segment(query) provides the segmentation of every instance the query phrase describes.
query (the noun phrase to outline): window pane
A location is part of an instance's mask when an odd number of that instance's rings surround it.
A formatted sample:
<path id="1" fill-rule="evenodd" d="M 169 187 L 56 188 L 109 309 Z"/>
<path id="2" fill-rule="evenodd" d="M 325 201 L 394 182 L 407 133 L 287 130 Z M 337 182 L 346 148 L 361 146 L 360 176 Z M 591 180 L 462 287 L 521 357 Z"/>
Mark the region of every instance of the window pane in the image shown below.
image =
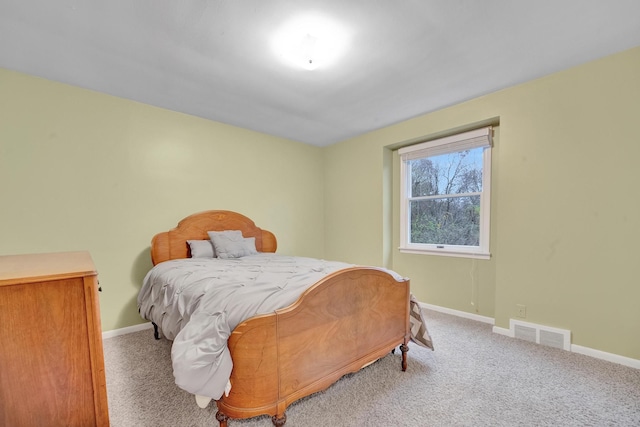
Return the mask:
<path id="1" fill-rule="evenodd" d="M 410 201 L 410 243 L 452 245 L 479 246 L 480 216 L 480 195 L 475 196 L 453 197 L 414 201 Z"/>
<path id="2" fill-rule="evenodd" d="M 413 160 L 408 161 L 411 171 L 411 197 L 429 196 L 478 192 L 482 192 L 483 147 L 468 150 Z"/>

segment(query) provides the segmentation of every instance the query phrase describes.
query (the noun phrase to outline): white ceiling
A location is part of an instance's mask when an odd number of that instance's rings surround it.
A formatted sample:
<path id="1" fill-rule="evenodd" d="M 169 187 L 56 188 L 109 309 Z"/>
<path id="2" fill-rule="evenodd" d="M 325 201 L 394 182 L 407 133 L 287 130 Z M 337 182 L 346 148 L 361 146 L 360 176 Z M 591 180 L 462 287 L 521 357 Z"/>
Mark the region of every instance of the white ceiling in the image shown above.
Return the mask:
<path id="1" fill-rule="evenodd" d="M 113 0 L 109 1 L 71 0 L 0 0 L 0 66 L 37 76 L 314 145 L 323 146 L 488 93 L 640 45 L 640 0 L 483 0 Z M 345 54 L 332 66 L 309 71 L 284 65 L 270 48 L 271 37 L 290 17 L 311 11 L 332 19 L 350 35 Z"/>

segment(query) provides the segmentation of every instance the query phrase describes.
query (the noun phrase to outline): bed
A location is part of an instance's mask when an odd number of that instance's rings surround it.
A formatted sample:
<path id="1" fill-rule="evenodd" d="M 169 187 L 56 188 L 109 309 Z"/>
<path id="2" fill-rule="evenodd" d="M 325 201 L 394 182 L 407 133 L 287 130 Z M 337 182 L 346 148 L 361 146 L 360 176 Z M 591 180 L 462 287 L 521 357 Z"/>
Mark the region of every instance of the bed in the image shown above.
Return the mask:
<path id="1" fill-rule="evenodd" d="M 156 338 L 163 336 L 172 340 L 172 361 L 177 384 L 194 395 L 202 408 L 212 399 L 216 400 L 217 410 L 216 417 L 221 427 L 226 427 L 229 419 L 270 415 L 275 426 L 285 425 L 287 407 L 298 399 L 325 389 L 347 373 L 355 372 L 400 347 L 400 369 L 407 370 L 408 341 L 420 334 L 418 343 L 433 348 L 417 303 L 410 294 L 409 280 L 389 270 L 326 261 L 276 255 L 277 241 L 273 233 L 257 227 L 251 219 L 232 211 L 212 210 L 191 215 L 179 222 L 174 229 L 154 235 L 151 246 L 151 256 L 154 268 L 148 273 L 138 298 L 140 315 L 154 324 Z M 213 275 L 220 281 L 215 288 L 249 301 L 262 287 L 270 287 L 266 296 L 287 290 L 286 302 L 264 301 L 249 309 L 230 309 L 237 306 L 210 290 L 215 286 L 203 278 L 205 274 Z M 242 249 L 237 253 L 220 251 L 217 258 L 195 253 L 195 242 L 210 241 L 214 248 L 227 251 L 226 247 L 213 244 L 220 241 L 220 235 Z M 239 267 L 247 276 L 237 280 L 240 285 L 230 290 L 224 281 Z M 187 278 L 203 288 L 195 295 L 186 296 L 193 285 L 187 285 Z M 259 313 L 253 316 L 232 320 L 236 315 L 234 310 Z M 276 276 L 285 274 L 287 285 L 271 285 Z M 302 267 L 295 263 L 312 266 L 303 274 L 298 273 Z M 298 277 L 314 282 L 297 285 Z M 275 265 L 275 270 L 268 272 L 264 264 Z M 174 275 L 174 279 L 165 279 L 163 274 Z M 249 254 L 241 252 L 248 247 L 252 248 Z M 211 267 L 215 273 L 205 273 Z"/>

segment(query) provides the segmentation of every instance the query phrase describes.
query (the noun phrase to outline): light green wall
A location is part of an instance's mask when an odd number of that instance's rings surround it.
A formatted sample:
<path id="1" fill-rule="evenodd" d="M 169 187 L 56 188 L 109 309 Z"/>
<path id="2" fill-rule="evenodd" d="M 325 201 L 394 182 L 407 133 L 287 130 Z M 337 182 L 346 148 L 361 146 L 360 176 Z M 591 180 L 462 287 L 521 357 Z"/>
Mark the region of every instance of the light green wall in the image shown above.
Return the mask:
<path id="1" fill-rule="evenodd" d="M 192 213 L 210 209 L 235 210 L 252 218 L 257 225 L 274 232 L 278 238 L 278 253 L 322 257 L 324 244 L 323 213 L 323 162 L 320 148 L 242 129 L 0 69 L 0 254 L 89 250 L 96 264 L 103 292 L 100 296 L 103 331 L 143 322 L 137 313 L 136 298 L 143 277 L 150 267 L 149 244 L 154 233 L 174 227 L 180 219 Z"/>
<path id="2" fill-rule="evenodd" d="M 516 304 L 527 305 L 526 321 L 572 330 L 572 343 L 640 360 L 640 282 L 636 266 L 639 256 L 640 228 L 639 224 L 640 142 L 640 47 L 625 52 L 488 95 L 330 146 L 325 149 L 325 195 L 326 257 L 387 266 L 390 250 L 391 268 L 411 278 L 412 290 L 421 301 L 496 318 L 496 325 L 507 329 L 509 318 L 516 318 Z M 487 261 L 398 253 L 397 170 L 388 177 L 389 162 L 397 168 L 398 160 L 388 150 L 401 144 L 479 124 L 499 121 L 493 160 L 492 224 L 491 259 Z M 386 206 L 390 199 L 393 205 L 393 226 L 388 226 Z M 392 248 L 382 247 L 391 240 Z"/>
<path id="3" fill-rule="evenodd" d="M 636 164 L 640 154 L 640 135 L 636 122 L 640 114 L 640 47 L 613 56 L 394 125 L 322 149 L 0 69 L 0 254 L 77 250 L 89 250 L 95 259 L 104 291 L 100 296 L 104 331 L 141 322 L 134 303 L 143 276 L 150 267 L 149 242 L 154 233 L 170 228 L 186 215 L 208 209 L 230 209 L 242 212 L 279 236 L 279 252 L 391 267 L 412 280 L 412 290 L 421 301 L 496 318 L 496 325 L 506 328 L 517 304 L 527 305 L 527 321 L 572 330 L 573 343 L 640 360 L 640 288 L 635 267 L 638 257 L 640 199 L 636 197 L 640 171 Z M 410 142 L 488 123 L 499 123 L 493 159 L 493 180 L 491 261 L 399 254 L 397 157 L 391 149 Z"/>

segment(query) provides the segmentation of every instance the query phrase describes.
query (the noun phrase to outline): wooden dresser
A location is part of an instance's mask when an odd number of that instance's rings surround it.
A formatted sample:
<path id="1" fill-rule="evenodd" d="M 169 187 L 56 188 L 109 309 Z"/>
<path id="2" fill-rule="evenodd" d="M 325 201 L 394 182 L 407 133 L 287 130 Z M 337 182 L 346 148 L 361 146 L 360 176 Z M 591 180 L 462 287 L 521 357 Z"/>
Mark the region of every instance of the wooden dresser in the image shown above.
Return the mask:
<path id="1" fill-rule="evenodd" d="M 97 273 L 89 252 L 68 252 L 62 253 L 0 256 L 0 426 L 73 426 L 84 427 L 109 425 L 107 397 L 99 307 Z"/>

